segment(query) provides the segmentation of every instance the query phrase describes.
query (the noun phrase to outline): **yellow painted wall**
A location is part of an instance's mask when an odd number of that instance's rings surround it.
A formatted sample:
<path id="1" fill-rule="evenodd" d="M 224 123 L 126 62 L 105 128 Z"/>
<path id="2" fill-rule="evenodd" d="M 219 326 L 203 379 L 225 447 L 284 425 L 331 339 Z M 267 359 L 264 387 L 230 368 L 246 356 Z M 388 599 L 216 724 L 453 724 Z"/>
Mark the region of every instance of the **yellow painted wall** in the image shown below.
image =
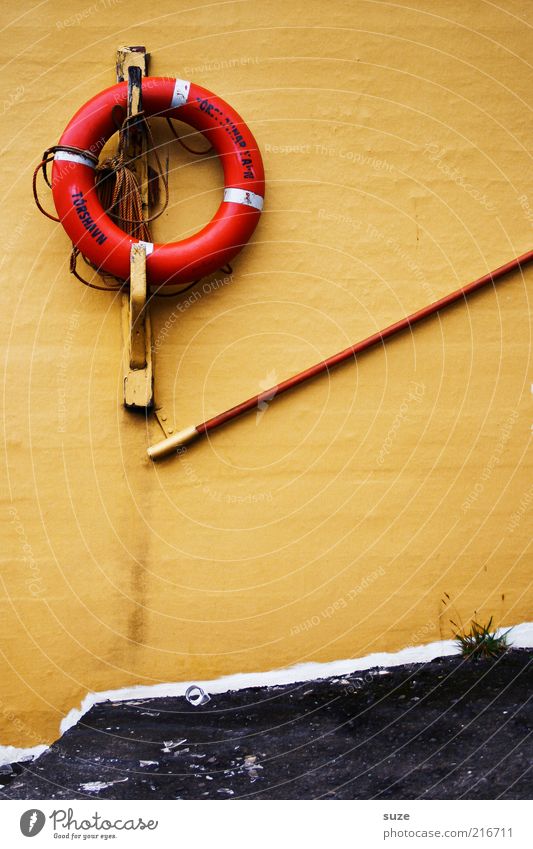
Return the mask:
<path id="1" fill-rule="evenodd" d="M 401 317 L 532 247 L 533 175 L 530 159 L 530 4 L 516 0 L 373 2 L 279 0 L 200 3 L 49 0 L 43 3 L 17 2 L 5 8 L 2 143 L 2 343 L 5 356 L 3 535 L 0 590 L 1 742 L 26 746 L 56 737 L 60 718 L 90 690 L 191 679 L 390 651 L 450 636 L 441 600 L 446 591 L 465 622 L 475 610 L 505 626 L 532 619 L 528 584 L 531 471 L 530 268 L 359 361 L 193 447 L 183 458 L 153 466 L 145 457 L 146 446 L 160 437 L 157 424 L 122 409 L 120 301 L 82 286 L 68 274 L 68 241 L 61 227 L 41 217 L 32 205 L 30 179 L 34 165 L 83 101 L 113 82 L 114 52 L 119 44 L 146 44 L 152 53 L 152 74 L 188 77 L 225 97 L 247 119 L 263 150 L 268 182 L 266 209 L 252 243 L 235 263 L 233 276 L 191 304 L 161 300 L 153 311 L 158 397 L 179 427 L 197 422 Z M 221 173 L 217 163 L 198 162 L 172 145 L 172 204 L 153 230 L 156 241 L 179 239 L 208 220 L 221 198 Z"/>

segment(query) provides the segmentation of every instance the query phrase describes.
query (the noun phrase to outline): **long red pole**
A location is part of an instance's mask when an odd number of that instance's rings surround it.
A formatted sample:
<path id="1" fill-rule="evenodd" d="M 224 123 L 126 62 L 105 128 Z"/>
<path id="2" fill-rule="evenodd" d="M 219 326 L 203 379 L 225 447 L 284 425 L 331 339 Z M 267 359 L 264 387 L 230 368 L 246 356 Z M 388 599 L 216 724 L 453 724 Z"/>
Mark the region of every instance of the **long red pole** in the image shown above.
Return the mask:
<path id="1" fill-rule="evenodd" d="M 503 276 L 529 263 L 533 258 L 533 250 L 514 259 L 465 286 L 460 288 L 378 332 L 297 374 L 198 425 L 187 428 L 148 448 L 148 455 L 155 460 L 170 454 L 200 436 L 207 434 L 226 423 L 258 407 L 263 402 L 269 402 L 293 388 L 304 383 L 346 361 L 427 318 L 489 284 L 494 283 Z"/>

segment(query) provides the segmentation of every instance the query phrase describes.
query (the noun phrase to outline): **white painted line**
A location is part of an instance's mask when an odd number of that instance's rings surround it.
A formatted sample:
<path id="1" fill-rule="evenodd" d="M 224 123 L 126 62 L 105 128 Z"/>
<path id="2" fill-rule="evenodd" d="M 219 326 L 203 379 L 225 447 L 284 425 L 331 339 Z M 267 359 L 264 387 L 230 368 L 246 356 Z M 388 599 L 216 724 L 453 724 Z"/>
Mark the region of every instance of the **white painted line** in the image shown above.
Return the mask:
<path id="1" fill-rule="evenodd" d="M 441 656 L 452 656 L 459 652 L 454 640 L 446 640 L 413 647 L 408 647 L 394 653 L 375 653 L 362 658 L 340 660 L 322 663 L 305 663 L 283 669 L 253 673 L 239 673 L 212 680 L 204 680 L 148 685 L 139 685 L 133 687 L 88 694 L 81 704 L 80 709 L 74 709 L 61 721 L 60 730 L 63 734 L 70 728 L 95 704 L 108 700 L 113 702 L 134 699 L 150 699 L 173 696 L 184 696 L 190 686 L 197 685 L 210 694 L 239 690 L 251 687 L 277 686 L 349 674 L 375 667 L 392 667 L 405 664 L 427 662 Z M 508 639 L 513 647 L 533 647 L 533 622 L 513 626 Z M 499 633 L 505 632 L 508 628 L 502 628 Z"/>
<path id="2" fill-rule="evenodd" d="M 35 759 L 48 749 L 48 746 L 43 744 L 30 748 L 18 748 L 10 745 L 4 746 L 0 746 L 0 766 L 2 765 Z"/>
<path id="3" fill-rule="evenodd" d="M 90 708 L 103 701 L 114 702 L 184 696 L 188 688 L 197 685 L 212 695 L 254 687 L 278 686 L 340 676 L 377 667 L 385 674 L 388 668 L 415 663 L 424 663 L 440 657 L 458 655 L 458 647 L 452 639 L 418 646 L 405 648 L 393 653 L 376 653 L 360 658 L 353 658 L 321 663 L 311 662 L 265 672 L 232 674 L 218 679 L 144 685 L 87 694 L 79 708 L 73 708 L 60 723 L 61 735 L 73 727 Z M 509 645 L 515 648 L 533 648 L 533 622 L 527 622 L 498 629 L 497 633 L 502 634 L 509 630 Z M 17 749 L 11 746 L 0 746 L 0 764 L 14 762 L 23 757 L 34 758 L 48 748 L 44 745 L 28 749 Z"/>

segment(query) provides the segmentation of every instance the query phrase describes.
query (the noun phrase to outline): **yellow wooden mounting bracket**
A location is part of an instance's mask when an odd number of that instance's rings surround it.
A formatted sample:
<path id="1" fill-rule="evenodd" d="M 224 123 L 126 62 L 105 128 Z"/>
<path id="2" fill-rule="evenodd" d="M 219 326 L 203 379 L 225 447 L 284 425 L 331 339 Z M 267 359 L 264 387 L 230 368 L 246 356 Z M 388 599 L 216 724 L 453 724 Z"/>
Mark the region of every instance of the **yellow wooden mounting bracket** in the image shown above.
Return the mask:
<path id="1" fill-rule="evenodd" d="M 122 295 L 122 317 L 124 348 L 123 369 L 124 405 L 130 408 L 150 408 L 153 404 L 153 371 L 150 316 L 147 301 L 146 260 L 146 247 L 142 244 L 136 244 L 132 246 L 130 264 L 130 291 Z M 137 115 L 142 109 L 142 76 L 147 74 L 148 55 L 144 46 L 119 47 L 116 56 L 116 74 L 118 82 L 128 81 L 128 118 Z M 135 131 L 134 121 L 128 137 L 128 155 L 134 166 L 141 189 L 144 215 L 149 215 L 148 190 L 148 160 L 145 134 Z"/>
<path id="2" fill-rule="evenodd" d="M 130 270 L 130 292 L 122 294 L 122 316 L 124 344 L 123 349 L 124 401 L 126 407 L 149 409 L 153 403 L 153 363 L 151 345 L 151 322 L 146 300 L 147 294 L 146 271 L 146 250 L 143 244 L 134 244 L 131 249 Z"/>

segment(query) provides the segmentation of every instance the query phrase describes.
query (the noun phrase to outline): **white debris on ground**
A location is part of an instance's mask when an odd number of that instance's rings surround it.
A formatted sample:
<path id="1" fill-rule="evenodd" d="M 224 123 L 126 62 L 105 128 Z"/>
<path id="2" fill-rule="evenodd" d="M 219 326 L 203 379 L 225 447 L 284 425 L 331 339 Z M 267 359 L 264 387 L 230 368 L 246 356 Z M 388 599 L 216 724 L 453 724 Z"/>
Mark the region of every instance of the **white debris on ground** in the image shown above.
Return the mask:
<path id="1" fill-rule="evenodd" d="M 251 755 L 246 755 L 244 759 L 244 763 L 243 767 L 251 781 L 254 782 L 260 777 L 257 770 L 263 770 L 263 766 L 257 763 L 257 756 Z"/>
<path id="2" fill-rule="evenodd" d="M 80 790 L 87 792 L 99 792 L 104 789 L 114 786 L 116 784 L 123 783 L 129 780 L 126 778 L 124 779 L 107 782 L 88 782 L 80 785 Z"/>
<path id="3" fill-rule="evenodd" d="M 172 741 L 163 741 L 164 748 L 160 750 L 165 753 L 170 753 L 174 749 L 175 749 L 184 743 L 187 742 L 186 738 L 176 742 Z"/>

